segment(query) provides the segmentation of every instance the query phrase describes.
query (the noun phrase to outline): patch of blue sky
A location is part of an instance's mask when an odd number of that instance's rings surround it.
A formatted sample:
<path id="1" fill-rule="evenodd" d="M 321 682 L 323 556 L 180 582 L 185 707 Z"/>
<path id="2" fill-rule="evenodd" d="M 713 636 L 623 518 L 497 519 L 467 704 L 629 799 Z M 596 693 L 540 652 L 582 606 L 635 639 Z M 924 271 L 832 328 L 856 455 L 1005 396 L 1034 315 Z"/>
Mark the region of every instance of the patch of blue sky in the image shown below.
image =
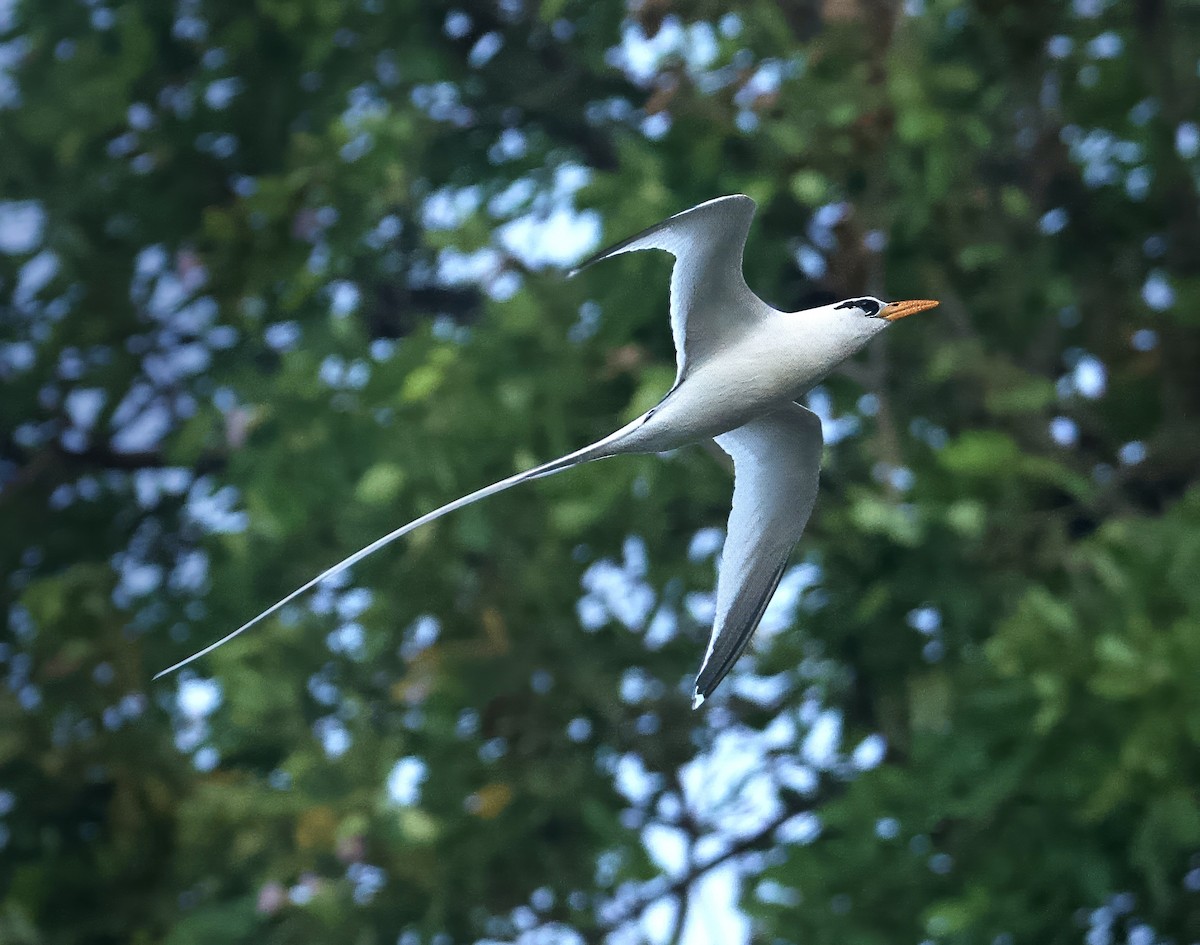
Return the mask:
<path id="1" fill-rule="evenodd" d="M 486 282 L 499 271 L 501 264 L 500 254 L 492 248 L 483 248 L 470 252 L 464 252 L 456 247 L 446 247 L 439 252 L 436 267 L 436 276 L 439 283 L 451 285 L 481 284 Z"/>
<path id="2" fill-rule="evenodd" d="M 1039 221 L 1039 228 L 1042 233 L 1049 235 L 1057 234 L 1065 228 L 1069 221 L 1069 215 L 1064 208 L 1058 207 L 1050 210 L 1043 214 Z"/>
<path id="3" fill-rule="evenodd" d="M 161 399 L 156 399 L 146 404 L 144 408 L 131 413 L 129 419 L 122 422 L 118 420 L 119 406 L 118 413 L 114 413 L 112 424 L 114 431 L 109 443 L 115 451 L 121 453 L 147 452 L 157 447 L 170 430 L 173 424 L 171 413 L 166 402 Z M 147 385 L 140 389 L 150 389 Z"/>
<path id="4" fill-rule="evenodd" d="M 327 716 L 317 720 L 313 725 L 313 732 L 328 758 L 339 758 L 347 752 L 352 744 L 352 738 L 349 732 L 341 720 L 334 716 Z"/>
<path id="5" fill-rule="evenodd" d="M 879 482 L 886 483 L 893 489 L 900 492 L 909 491 L 915 483 L 915 474 L 907 467 L 894 465 L 880 462 L 873 465 L 871 472 L 872 478 Z"/>
<path id="6" fill-rule="evenodd" d="M 738 905 L 742 881 L 740 869 L 737 864 L 727 863 L 710 872 L 697 884 L 695 897 L 684 924 L 681 941 L 685 945 L 737 945 L 750 941 L 750 922 Z"/>
<path id="7" fill-rule="evenodd" d="M 296 347 L 301 337 L 301 330 L 299 324 L 294 321 L 272 323 L 264 329 L 264 340 L 271 349 L 281 353 Z"/>
<path id="8" fill-rule="evenodd" d="M 525 214 L 503 225 L 497 231 L 498 240 L 503 247 L 532 268 L 565 267 L 577 262 L 599 244 L 601 233 L 601 217 L 595 210 L 576 211 L 564 202 L 547 212 Z"/>
<path id="9" fill-rule="evenodd" d="M 451 230 L 460 227 L 479 208 L 481 200 L 481 189 L 478 185 L 458 188 L 446 187 L 435 191 L 426 198 L 422 206 L 422 223 L 425 228 L 431 230 Z"/>
<path id="10" fill-rule="evenodd" d="M 418 617 L 404 632 L 402 641 L 399 648 L 399 654 L 404 661 L 411 661 L 435 643 L 440 635 L 440 622 L 432 615 L 426 614 Z"/>
<path id="11" fill-rule="evenodd" d="M 806 845 L 816 840 L 822 832 L 822 825 L 818 816 L 811 812 L 802 812 L 788 819 L 775 831 L 775 839 L 779 842 L 786 844 Z"/>
<path id="12" fill-rule="evenodd" d="M 596 629 L 612 618 L 633 631 L 644 627 L 657 601 L 653 588 L 644 580 L 647 568 L 645 546 L 641 539 L 631 536 L 624 544 L 623 559 L 620 563 L 608 558 L 597 560 L 585 571 L 581 581 L 584 592 L 578 603 L 578 611 L 581 621 L 587 629 Z"/>
<path id="13" fill-rule="evenodd" d="M 193 480 L 193 472 L 185 467 L 142 468 L 133 472 L 132 481 L 136 500 L 141 507 L 147 509 L 155 507 L 164 496 L 179 496 L 185 493 Z"/>
<path id="14" fill-rule="evenodd" d="M 721 549 L 724 539 L 724 529 L 717 527 L 708 527 L 699 530 L 694 534 L 688 548 L 688 559 L 694 562 L 698 562 L 714 556 Z"/>
<path id="15" fill-rule="evenodd" d="M 736 840 L 758 833 L 782 812 L 778 779 L 774 777 L 769 758 L 771 747 L 765 738 L 744 726 L 734 724 L 715 731 L 709 748 L 686 763 L 679 769 L 679 781 L 683 789 L 683 804 L 713 839 L 708 845 L 720 851 Z"/>
<path id="16" fill-rule="evenodd" d="M 1143 201 L 1148 194 L 1153 178 L 1153 172 L 1149 167 L 1142 166 L 1131 169 L 1125 176 L 1125 191 L 1132 201 Z"/>
<path id="17" fill-rule="evenodd" d="M 1180 157 L 1188 161 L 1200 154 L 1200 127 L 1194 121 L 1184 121 L 1177 126 L 1175 136 L 1175 149 Z"/>
<path id="18" fill-rule="evenodd" d="M 349 657 L 356 660 L 361 660 L 365 655 L 365 629 L 360 623 L 352 621 L 340 626 L 326 636 L 326 646 L 331 652 Z"/>
<path id="19" fill-rule="evenodd" d="M 1124 51 L 1124 43 L 1120 36 L 1112 31 L 1107 31 L 1098 35 L 1088 43 L 1087 52 L 1091 58 L 1104 60 L 1118 57 Z"/>
<path id="20" fill-rule="evenodd" d="M 662 897 L 648 906 L 642 914 L 638 935 L 632 928 L 628 930 L 628 937 L 631 943 L 642 939 L 650 945 L 668 945 L 672 931 L 675 927 L 679 903 L 674 897 Z M 611 945 L 619 945 L 620 934 L 610 938 Z"/>
<path id="21" fill-rule="evenodd" d="M 339 618 L 343 620 L 354 620 L 361 616 L 371 605 L 374 599 L 374 592 L 364 587 L 348 588 L 337 597 L 336 610 Z"/>
<path id="22" fill-rule="evenodd" d="M 0 343 L 0 379 L 7 379 L 30 370 L 36 362 L 37 350 L 33 343 L 26 341 L 15 341 L 17 342 Z"/>
<path id="23" fill-rule="evenodd" d="M 525 133 L 515 128 L 507 128 L 502 130 L 494 143 L 489 147 L 488 158 L 494 164 L 500 164 L 509 161 L 517 160 L 525 155 L 528 149 L 528 139 Z"/>
<path id="24" fill-rule="evenodd" d="M 163 571 L 160 566 L 140 561 L 130 555 L 123 555 L 117 569 L 118 583 L 112 598 L 122 607 L 132 600 L 150 595 L 159 589 L 163 582 Z"/>
<path id="25" fill-rule="evenodd" d="M 459 89 L 452 82 L 442 81 L 431 83 L 421 84 L 414 87 L 411 93 L 411 100 L 416 106 L 436 121 L 448 123 L 460 127 L 470 124 L 474 117 L 473 110 L 462 104 Z"/>
<path id="26" fill-rule="evenodd" d="M 198 549 L 193 549 L 179 554 L 168 578 L 168 586 L 176 592 L 191 593 L 198 593 L 206 589 L 208 582 L 209 559 L 206 553 Z"/>
<path id="27" fill-rule="evenodd" d="M 1105 393 L 1107 386 L 1107 371 L 1102 361 L 1094 355 L 1080 348 L 1070 348 L 1064 356 L 1069 371 L 1056 381 L 1056 389 L 1059 397 L 1064 399 L 1076 395 L 1091 399 L 1097 399 Z"/>
<path id="28" fill-rule="evenodd" d="M 211 534 L 228 534 L 243 532 L 248 525 L 248 516 L 245 511 L 238 508 L 240 496 L 235 486 L 227 485 L 214 490 L 210 477 L 200 477 L 189 490 L 185 506 L 185 514 L 193 522 Z"/>
<path id="29" fill-rule="evenodd" d="M 910 611 L 905 620 L 911 628 L 924 635 L 931 635 L 937 633 L 941 627 L 942 620 L 940 611 L 932 605 L 924 605 Z"/>
<path id="30" fill-rule="evenodd" d="M 672 119 L 670 113 L 666 111 L 659 111 L 644 118 L 640 125 L 642 133 L 651 140 L 660 140 L 668 133 L 672 125 Z"/>
<path id="31" fill-rule="evenodd" d="M 631 704 L 635 704 L 645 701 L 652 701 L 662 698 L 664 691 L 664 687 L 661 681 L 651 675 L 643 667 L 629 667 L 622 674 L 618 689 L 622 701 Z"/>
<path id="32" fill-rule="evenodd" d="M 741 660 L 736 665 L 722 685 L 742 700 L 754 703 L 765 708 L 777 705 L 788 691 L 792 684 L 789 674 L 785 672 L 770 676 L 757 675 L 752 670 L 753 661 Z"/>
<path id="33" fill-rule="evenodd" d="M 1051 438 L 1057 445 L 1065 447 L 1076 445 L 1079 435 L 1078 426 L 1073 419 L 1063 416 L 1058 416 L 1051 420 L 1049 426 L 1049 433 Z"/>
<path id="34" fill-rule="evenodd" d="M 420 802 L 422 787 L 428 775 L 428 768 L 425 762 L 419 757 L 411 755 L 403 757 L 396 762 L 387 776 L 386 789 L 389 801 L 397 806 L 408 807 L 416 805 Z"/>
<path id="35" fill-rule="evenodd" d="M 633 752 L 627 752 L 617 759 L 613 770 L 615 787 L 631 805 L 642 806 L 649 802 L 656 793 L 661 790 L 664 783 L 662 775 L 648 771 L 641 756 Z"/>
<path id="36" fill-rule="evenodd" d="M 1141 293 L 1143 300 L 1148 307 L 1155 311 L 1164 311 L 1171 308 L 1175 302 L 1175 294 L 1174 289 L 1165 273 L 1159 270 L 1154 270 L 1147 277 L 1143 284 Z"/>
<path id="37" fill-rule="evenodd" d="M 13 305 L 19 311 L 27 312 L 33 310 L 37 298 L 59 272 L 59 263 L 57 255 L 49 250 L 43 250 L 35 255 L 21 267 L 12 296 Z"/>
<path id="38" fill-rule="evenodd" d="M 188 719 L 205 719 L 219 708 L 223 701 L 223 692 L 221 683 L 215 679 L 187 677 L 180 680 L 176 695 L 177 710 Z"/>
<path id="39" fill-rule="evenodd" d="M 30 46 L 30 40 L 22 35 L 5 43 L 0 43 L 0 110 L 18 107 L 21 101 L 19 84 L 11 74 L 28 53 Z"/>
<path id="40" fill-rule="evenodd" d="M 347 106 L 341 116 L 342 121 L 349 130 L 354 131 L 362 129 L 367 123 L 380 119 L 388 113 L 389 107 L 387 100 L 369 83 L 363 83 L 351 89 L 347 96 Z"/>
<path id="41" fill-rule="evenodd" d="M 1132 335 L 1130 341 L 1131 347 L 1140 352 L 1147 352 L 1152 350 L 1158 346 L 1158 333 L 1152 329 L 1143 328 L 1135 331 Z"/>
<path id="42" fill-rule="evenodd" d="M 73 425 L 84 430 L 89 430 L 95 425 L 106 400 L 107 394 L 103 388 L 84 388 L 72 389 L 67 395 L 64 404 L 65 409 Z"/>
<path id="43" fill-rule="evenodd" d="M 345 163 L 352 163 L 360 159 L 369 153 L 375 142 L 374 135 L 364 131 L 356 134 L 339 149 L 339 156 Z"/>
<path id="44" fill-rule="evenodd" d="M 9 255 L 22 255 L 32 252 L 42 244 L 45 226 L 45 213 L 41 203 L 31 200 L 20 201 L 0 201 L 0 252 Z"/>
<path id="45" fill-rule="evenodd" d="M 684 609 L 694 622 L 703 626 L 712 624 L 715 617 L 715 594 L 710 591 L 695 591 L 687 594 L 684 599 Z"/>
<path id="46" fill-rule="evenodd" d="M 170 272 L 163 272 L 154 280 L 154 284 L 145 305 L 147 314 L 159 321 L 168 321 L 180 311 L 190 293 L 183 281 Z M 207 314 L 201 310 L 200 315 Z"/>
<path id="47" fill-rule="evenodd" d="M 1062 131 L 1062 139 L 1067 145 L 1071 157 L 1082 169 L 1085 183 L 1094 188 L 1116 183 L 1126 178 L 1120 165 L 1130 168 L 1141 164 L 1145 154 L 1143 146 L 1137 142 L 1118 138 L 1114 133 L 1106 129 L 1097 128 L 1084 131 L 1076 126 L 1069 126 Z"/>
<path id="48" fill-rule="evenodd" d="M 930 422 L 922 416 L 914 417 L 908 425 L 908 431 L 919 440 L 936 450 L 940 450 L 949 443 L 950 435 L 943 429 Z"/>
<path id="49" fill-rule="evenodd" d="M 825 709 L 820 712 L 809 728 L 801 746 L 801 756 L 808 765 L 819 770 L 835 767 L 839 760 L 839 748 L 842 737 L 842 715 L 837 709 Z"/>
<path id="50" fill-rule="evenodd" d="M 751 106 L 761 97 L 772 95 L 778 92 L 786 75 L 787 67 L 780 60 L 769 59 L 761 61 L 746 81 L 741 84 L 734 96 L 734 103 L 740 107 L 747 108 Z"/>
<path id="51" fill-rule="evenodd" d="M 825 250 L 830 250 L 835 248 L 837 244 L 834 228 L 847 217 L 850 212 L 849 204 L 842 202 L 831 202 L 821 206 L 812 214 L 807 227 L 807 235 L 810 242 L 819 248 Z"/>
<path id="52" fill-rule="evenodd" d="M 824 441 L 826 445 L 832 445 L 857 433 L 861 425 L 860 419 L 852 414 L 846 414 L 840 417 L 834 417 L 832 399 L 824 386 L 817 386 L 810 391 L 806 398 L 808 408 L 816 414 L 821 421 Z"/>
<path id="53" fill-rule="evenodd" d="M 1143 253 L 1147 258 L 1152 259 L 1160 258 L 1165 255 L 1168 247 L 1167 239 L 1162 234 L 1153 234 L 1145 238 L 1142 245 Z"/>
<path id="54" fill-rule="evenodd" d="M 1147 455 L 1147 448 L 1143 442 L 1134 440 L 1121 446 L 1118 451 L 1118 459 L 1122 465 L 1135 465 L 1144 461 Z"/>
<path id="55" fill-rule="evenodd" d="M 1158 114 L 1160 107 L 1157 100 L 1151 97 L 1142 100 L 1135 104 L 1129 111 L 1129 119 L 1135 126 L 1143 127 Z"/>
<path id="56" fill-rule="evenodd" d="M 687 834 L 680 828 L 665 823 L 653 822 L 642 831 L 641 838 L 646 851 L 659 868 L 668 876 L 677 877 L 683 874 L 687 866 L 689 857 L 689 839 Z"/>
<path id="57" fill-rule="evenodd" d="M 443 32 L 452 39 L 462 39 L 471 31 L 473 21 L 470 15 L 463 10 L 455 9 L 447 13 L 443 25 Z"/>
<path id="58" fill-rule="evenodd" d="M 226 110 L 244 87 L 243 81 L 237 77 L 226 77 L 211 81 L 205 88 L 203 98 L 206 106 L 212 110 Z"/>
<path id="59" fill-rule="evenodd" d="M 1061 34 L 1053 36 L 1048 40 L 1046 50 L 1050 58 L 1058 60 L 1066 58 L 1072 51 L 1074 47 L 1074 41 L 1069 37 Z"/>
<path id="60" fill-rule="evenodd" d="M 203 42 L 208 36 L 208 26 L 207 22 L 194 13 L 199 4 L 191 3 L 181 3 L 179 6 L 181 13 L 175 20 L 172 27 L 172 33 L 175 38 L 196 43 Z"/>
<path id="61" fill-rule="evenodd" d="M 356 284 L 347 280 L 335 280 L 326 287 L 330 301 L 330 313 L 336 317 L 342 318 L 352 313 L 357 309 L 360 299 L 360 290 Z"/>
<path id="62" fill-rule="evenodd" d="M 851 761 L 854 768 L 860 771 L 870 770 L 881 764 L 886 753 L 887 744 L 883 736 L 877 733 L 872 733 L 864 738 L 855 748 L 851 754 Z"/>
<path id="63" fill-rule="evenodd" d="M 399 217 L 393 214 L 384 215 L 363 240 L 370 247 L 377 250 L 382 249 L 397 238 L 402 231 L 403 225 Z"/>
<path id="64" fill-rule="evenodd" d="M 503 46 L 503 35 L 498 31 L 491 31 L 481 36 L 474 44 L 468 54 L 468 64 L 473 68 L 482 68 L 496 56 Z"/>
<path id="65" fill-rule="evenodd" d="M 595 335 L 599 328 L 602 311 L 599 305 L 594 300 L 585 300 L 580 306 L 577 321 L 568 330 L 568 339 L 575 343 L 580 343 L 589 339 Z"/>
<path id="66" fill-rule="evenodd" d="M 369 903 L 380 890 L 387 884 L 387 871 L 377 866 L 360 862 L 355 862 L 348 865 L 346 875 L 353 888 L 353 899 L 360 905 Z"/>
<path id="67" fill-rule="evenodd" d="M 678 631 L 678 617 L 674 611 L 664 606 L 660 606 L 650 620 L 643 635 L 643 643 L 648 650 L 659 650 L 674 638 Z"/>
<path id="68" fill-rule="evenodd" d="M 795 257 L 797 265 L 807 278 L 816 280 L 822 278 L 827 270 L 827 264 L 823 255 L 810 245 L 802 244 L 796 252 Z"/>
<path id="69" fill-rule="evenodd" d="M 646 85 L 657 76 L 664 62 L 675 57 L 681 59 L 690 73 L 698 73 L 710 67 L 716 59 L 719 50 L 715 32 L 710 24 L 702 21 L 685 26 L 677 16 L 671 14 L 665 18 L 654 36 L 648 37 L 637 23 L 626 21 L 622 28 L 621 42 L 607 51 L 606 59 L 610 64 L 620 69 L 630 81 L 640 85 Z"/>

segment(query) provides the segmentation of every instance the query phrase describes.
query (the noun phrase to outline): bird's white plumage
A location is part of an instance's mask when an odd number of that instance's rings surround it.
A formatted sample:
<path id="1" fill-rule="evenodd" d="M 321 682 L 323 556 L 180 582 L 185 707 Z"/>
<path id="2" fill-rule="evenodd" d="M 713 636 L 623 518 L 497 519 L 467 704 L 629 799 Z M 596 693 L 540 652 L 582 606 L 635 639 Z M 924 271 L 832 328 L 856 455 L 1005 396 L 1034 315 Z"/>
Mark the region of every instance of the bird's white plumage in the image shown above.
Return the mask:
<path id="1" fill-rule="evenodd" d="M 650 249 L 664 250 L 675 256 L 670 285 L 670 318 L 677 359 L 677 381 L 684 377 L 691 363 L 716 353 L 730 336 L 736 336 L 750 326 L 740 323 L 763 318 L 771 311 L 747 286 L 742 271 L 744 249 L 756 206 L 752 199 L 744 195 L 732 195 L 714 199 L 675 215 L 633 237 L 602 251 L 580 265 L 576 272 L 596 262 L 624 253 Z"/>
<path id="2" fill-rule="evenodd" d="M 578 268 L 624 252 L 657 248 L 673 254 L 670 314 L 678 366 L 677 382 L 657 406 L 604 439 L 558 459 L 484 487 L 425 514 L 353 553 L 223 638 L 157 674 L 156 678 L 182 667 L 247 630 L 306 591 L 421 526 L 455 510 L 529 480 L 561 472 L 580 464 L 625 453 L 665 451 L 710 436 L 733 458 L 736 473 L 733 500 L 718 582 L 716 614 L 708 649 L 696 681 L 694 705 L 699 705 L 724 677 L 753 634 L 812 511 L 817 491 L 822 443 L 820 421 L 794 400 L 893 320 L 938 304 L 927 300 L 889 303 L 864 298 L 794 313 L 779 312 L 764 303 L 745 285 L 741 259 L 756 204 L 746 195 L 731 195 L 703 203 L 601 252 Z"/>
<path id="3" fill-rule="evenodd" d="M 800 404 L 791 404 L 715 438 L 718 445 L 734 459 L 735 477 L 731 511 L 720 561 L 714 626 L 694 691 L 694 705 L 699 705 L 722 678 L 750 640 L 775 589 L 790 552 L 802 534 L 816 500 L 823 441 L 820 419 Z"/>

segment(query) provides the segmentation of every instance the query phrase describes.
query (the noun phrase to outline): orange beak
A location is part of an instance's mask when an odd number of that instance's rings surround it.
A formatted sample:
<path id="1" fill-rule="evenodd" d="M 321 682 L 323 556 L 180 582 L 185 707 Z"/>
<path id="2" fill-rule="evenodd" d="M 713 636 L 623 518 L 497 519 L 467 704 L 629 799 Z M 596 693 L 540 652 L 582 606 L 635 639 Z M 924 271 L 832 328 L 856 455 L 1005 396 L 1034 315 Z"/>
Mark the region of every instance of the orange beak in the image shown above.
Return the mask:
<path id="1" fill-rule="evenodd" d="M 938 300 L 910 300 L 894 302 L 887 305 L 878 313 L 878 317 L 892 322 L 916 313 L 930 309 L 939 305 Z"/>

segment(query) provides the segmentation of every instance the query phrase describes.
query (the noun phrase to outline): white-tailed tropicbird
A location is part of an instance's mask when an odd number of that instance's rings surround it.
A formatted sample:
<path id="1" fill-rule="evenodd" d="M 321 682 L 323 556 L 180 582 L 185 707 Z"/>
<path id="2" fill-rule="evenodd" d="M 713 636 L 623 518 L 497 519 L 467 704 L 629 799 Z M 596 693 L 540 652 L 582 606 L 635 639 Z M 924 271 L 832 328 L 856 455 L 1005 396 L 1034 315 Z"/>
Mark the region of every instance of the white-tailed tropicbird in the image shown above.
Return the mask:
<path id="1" fill-rule="evenodd" d="M 733 459 L 735 474 L 732 508 L 718 576 L 715 618 L 709 645 L 694 685 L 693 708 L 698 707 L 713 691 L 747 645 L 779 583 L 789 555 L 805 527 L 816 498 L 823 439 L 818 416 L 795 401 L 893 321 L 938 305 L 934 300 L 916 300 L 887 303 L 871 297 L 856 298 L 794 313 L 779 312 L 759 299 L 748 287 L 742 273 L 743 252 L 755 208 L 754 200 L 744 195 L 730 195 L 701 203 L 591 257 L 570 274 L 617 254 L 646 249 L 662 249 L 675 256 L 670 285 L 670 318 L 677 356 L 676 383 L 657 406 L 612 434 L 584 448 L 461 497 L 385 535 L 331 567 L 225 637 L 155 675 L 156 679 L 197 659 L 249 629 L 303 593 L 415 529 L 446 514 L 518 484 L 588 462 L 625 453 L 662 452 L 710 437 Z"/>

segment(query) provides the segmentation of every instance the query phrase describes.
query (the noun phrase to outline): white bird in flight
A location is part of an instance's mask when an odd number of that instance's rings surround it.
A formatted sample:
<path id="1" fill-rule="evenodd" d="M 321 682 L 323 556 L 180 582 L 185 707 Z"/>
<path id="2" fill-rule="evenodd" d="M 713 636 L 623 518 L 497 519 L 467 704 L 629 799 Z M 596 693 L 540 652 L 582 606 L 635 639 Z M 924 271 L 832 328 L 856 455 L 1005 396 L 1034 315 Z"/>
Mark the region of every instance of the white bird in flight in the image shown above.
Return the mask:
<path id="1" fill-rule="evenodd" d="M 742 273 L 743 252 L 756 204 L 746 195 L 730 195 L 701 203 L 591 257 L 570 274 L 617 254 L 648 249 L 662 249 L 675 256 L 670 285 L 670 318 L 677 359 L 677 380 L 658 405 L 612 434 L 577 451 L 472 492 L 393 530 L 315 577 L 225 637 L 155 675 L 156 679 L 196 660 L 254 626 L 308 590 L 419 527 L 474 502 L 525 482 L 589 462 L 626 453 L 664 452 L 710 437 L 733 459 L 735 478 L 731 511 L 718 574 L 715 617 L 708 648 L 695 681 L 692 705 L 697 708 L 708 698 L 745 649 L 781 579 L 789 555 L 805 527 L 816 498 L 823 441 L 820 419 L 796 400 L 892 322 L 940 304 L 930 299 L 887 303 L 867 296 L 791 313 L 778 311 L 759 299 L 748 287 Z"/>

